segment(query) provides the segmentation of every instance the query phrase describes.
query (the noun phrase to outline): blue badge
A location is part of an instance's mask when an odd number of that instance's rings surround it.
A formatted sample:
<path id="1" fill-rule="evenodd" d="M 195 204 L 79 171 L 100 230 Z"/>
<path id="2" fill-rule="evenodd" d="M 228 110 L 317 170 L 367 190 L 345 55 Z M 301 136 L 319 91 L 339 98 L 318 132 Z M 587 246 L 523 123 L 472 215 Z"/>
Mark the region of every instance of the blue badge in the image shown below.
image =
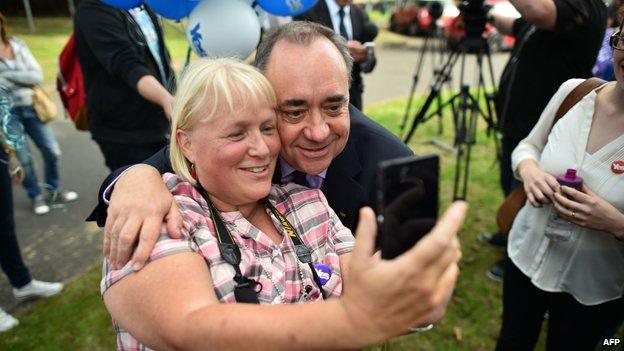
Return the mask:
<path id="1" fill-rule="evenodd" d="M 324 285 L 330 280 L 332 273 L 331 269 L 326 265 L 322 263 L 318 263 L 314 265 L 315 271 L 316 271 L 320 281 L 321 285 Z"/>

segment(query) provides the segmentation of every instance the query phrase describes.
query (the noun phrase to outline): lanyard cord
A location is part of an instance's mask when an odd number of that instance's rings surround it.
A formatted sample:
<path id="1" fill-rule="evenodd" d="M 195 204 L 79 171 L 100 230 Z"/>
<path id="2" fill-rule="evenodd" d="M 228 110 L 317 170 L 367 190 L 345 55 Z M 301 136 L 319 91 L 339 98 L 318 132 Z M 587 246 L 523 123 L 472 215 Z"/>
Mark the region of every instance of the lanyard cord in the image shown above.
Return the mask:
<path id="1" fill-rule="evenodd" d="M 322 295 L 323 299 L 327 299 L 327 297 L 321 283 L 315 268 L 312 263 L 312 257 L 309 249 L 302 241 L 297 231 L 290 223 L 270 202 L 267 197 L 264 200 L 266 205 L 280 222 L 288 236 L 290 237 L 294 245 L 297 256 L 300 262 L 309 265 L 313 276 L 314 281 Z"/>
<path id="2" fill-rule="evenodd" d="M 262 290 L 262 284 L 252 279 L 247 278 L 243 276 L 240 269 L 241 255 L 239 247 L 235 244 L 231 235 L 224 223 L 220 215 L 210 200 L 205 190 L 198 182 L 196 188 L 205 200 L 207 202 L 211 217 L 214 223 L 217 236 L 219 250 L 222 258 L 234 268 L 235 272 L 233 279 L 236 283 L 234 291 L 236 301 L 240 302 L 252 303 L 259 304 L 257 293 Z"/>
<path id="3" fill-rule="evenodd" d="M 212 218 L 214 223 L 217 236 L 219 250 L 222 258 L 234 268 L 236 273 L 233 279 L 237 284 L 235 288 L 235 295 L 237 302 L 245 302 L 258 303 L 257 292 L 262 290 L 261 283 L 249 278 L 243 277 L 239 267 L 241 260 L 241 253 L 239 247 L 235 244 L 230 232 L 225 225 L 218 211 L 211 202 L 205 189 L 198 183 L 196 188 L 207 203 Z M 295 251 L 300 262 L 308 264 L 312 272 L 314 281 L 322 295 L 323 299 L 327 298 L 317 273 L 312 263 L 312 258 L 311 253 L 307 246 L 303 243 L 296 230 L 284 216 L 265 198 L 264 200 L 266 205 L 280 222 L 288 236 L 290 237 L 295 247 Z"/>

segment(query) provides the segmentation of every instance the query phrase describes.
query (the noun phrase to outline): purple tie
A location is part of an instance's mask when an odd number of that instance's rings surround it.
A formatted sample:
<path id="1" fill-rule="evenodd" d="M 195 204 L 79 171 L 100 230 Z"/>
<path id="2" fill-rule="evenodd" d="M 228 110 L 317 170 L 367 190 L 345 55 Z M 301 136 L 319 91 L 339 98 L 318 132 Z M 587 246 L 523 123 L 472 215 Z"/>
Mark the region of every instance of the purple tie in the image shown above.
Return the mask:
<path id="1" fill-rule="evenodd" d="M 293 172 L 294 176 L 292 180 L 295 183 L 302 186 L 309 187 L 310 187 L 307 180 L 306 173 L 305 173 L 298 171 Z"/>

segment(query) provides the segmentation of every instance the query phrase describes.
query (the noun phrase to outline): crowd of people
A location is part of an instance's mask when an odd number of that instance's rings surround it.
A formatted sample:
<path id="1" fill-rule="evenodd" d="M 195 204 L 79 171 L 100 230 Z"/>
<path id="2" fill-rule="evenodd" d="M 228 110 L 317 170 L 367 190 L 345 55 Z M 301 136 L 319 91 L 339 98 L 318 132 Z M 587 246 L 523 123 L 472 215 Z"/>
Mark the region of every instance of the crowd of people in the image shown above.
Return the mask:
<path id="1" fill-rule="evenodd" d="M 363 73 L 373 69 L 377 59 L 364 43 L 374 40 L 379 29 L 349 0 L 319 0 L 309 11 L 265 33 L 257 49 L 253 66 L 231 58 L 195 58 L 176 79 L 158 17 L 146 5 L 130 10 L 115 9 L 97 0 L 82 0 L 73 20 L 79 59 L 84 72 L 91 136 L 100 148 L 111 173 L 100 187 L 99 202 L 89 218 L 104 228 L 101 294 L 114 323 L 118 350 L 210 347 L 217 349 L 273 348 L 282 349 L 355 349 L 374 345 L 439 321 L 445 313 L 459 275 L 460 246 L 457 236 L 467 211 L 465 202 L 453 203 L 430 233 L 395 260 L 381 260 L 375 251 L 377 192 L 376 175 L 378 162 L 414 154 L 400 139 L 362 113 Z M 504 195 L 521 186 L 528 195 L 509 232 L 481 235 L 482 239 L 504 249 L 504 257 L 487 275 L 503 282 L 503 315 L 496 350 L 534 350 L 544 319 L 548 318 L 546 349 L 594 350 L 624 322 L 624 73 L 624 34 L 602 0 L 509 0 L 522 16 L 516 19 L 494 15 L 493 22 L 498 31 L 517 39 L 499 83 L 496 105 L 501 137 L 500 180 Z M 40 123 L 32 106 L 30 87 L 41 83 L 41 70 L 23 42 L 7 35 L 1 26 L 0 79 L 15 107 L 4 106 L 6 114 L 22 125 L 44 155 L 48 192 L 60 201 L 73 201 L 78 194 L 61 189 L 58 178 L 59 146 L 46 123 Z M 38 188 L 30 154 L 5 135 L 0 156 L 3 207 L 2 240 L 0 260 L 18 298 L 55 295 L 63 285 L 32 280 L 20 257 L 13 221 L 10 180 L 21 180 L 33 202 L 33 212 L 40 215 L 46 202 Z M 599 84 L 558 115 L 565 103 L 591 76 L 606 35 L 612 54 L 612 80 Z M 557 178 L 568 170 L 582 178 L 582 185 L 575 188 Z M 18 322 L 0 309 L 0 330 L 7 330 Z M 550 235 L 555 225 L 561 236 Z"/>

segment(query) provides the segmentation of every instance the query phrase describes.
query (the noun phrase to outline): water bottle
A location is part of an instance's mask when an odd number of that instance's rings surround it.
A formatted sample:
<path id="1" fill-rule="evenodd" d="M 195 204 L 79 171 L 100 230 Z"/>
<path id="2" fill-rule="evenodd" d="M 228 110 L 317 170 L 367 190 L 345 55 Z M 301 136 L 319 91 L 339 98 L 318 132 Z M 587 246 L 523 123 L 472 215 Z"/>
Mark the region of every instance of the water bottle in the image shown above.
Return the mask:
<path id="1" fill-rule="evenodd" d="M 545 234 L 549 239 L 557 241 L 568 241 L 572 237 L 572 233 L 576 225 L 568 221 L 560 215 L 554 206 L 552 206 L 548 216 L 548 220 L 546 225 Z M 557 178 L 558 183 L 563 186 L 564 185 L 580 191 L 582 187 L 583 182 L 582 178 L 577 176 L 575 169 L 567 169 L 566 173 L 559 176 Z"/>

